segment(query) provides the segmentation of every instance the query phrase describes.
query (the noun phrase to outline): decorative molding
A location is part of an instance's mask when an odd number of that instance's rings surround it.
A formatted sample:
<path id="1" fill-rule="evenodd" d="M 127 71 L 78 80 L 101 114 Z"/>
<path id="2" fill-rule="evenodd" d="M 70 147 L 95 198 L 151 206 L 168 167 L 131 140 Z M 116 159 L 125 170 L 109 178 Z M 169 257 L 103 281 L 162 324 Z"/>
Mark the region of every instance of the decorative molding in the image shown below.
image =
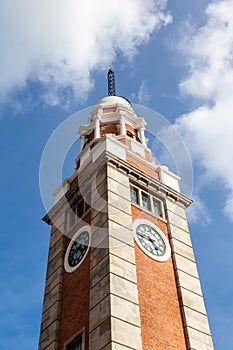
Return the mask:
<path id="1" fill-rule="evenodd" d="M 95 176 L 96 172 L 100 167 L 106 163 L 110 163 L 114 167 L 127 174 L 131 178 L 139 182 L 141 186 L 151 187 L 155 191 L 156 191 L 161 198 L 168 198 L 175 204 L 177 204 L 186 209 L 192 202 L 192 200 L 183 194 L 175 190 L 155 179 L 151 176 L 140 170 L 131 164 L 119 158 L 108 151 L 104 151 L 96 160 L 95 163 L 90 164 L 90 167 L 85 175 L 86 176 L 81 177 L 82 169 L 78 171 L 71 177 L 72 181 L 77 177 L 80 177 L 78 182 L 73 187 L 68 190 L 65 194 L 43 218 L 44 221 L 50 225 L 62 211 L 68 208 L 68 204 L 67 201 L 72 197 L 74 193 L 77 193 L 78 188 L 82 186 L 89 181 L 91 181 L 92 177 Z"/>

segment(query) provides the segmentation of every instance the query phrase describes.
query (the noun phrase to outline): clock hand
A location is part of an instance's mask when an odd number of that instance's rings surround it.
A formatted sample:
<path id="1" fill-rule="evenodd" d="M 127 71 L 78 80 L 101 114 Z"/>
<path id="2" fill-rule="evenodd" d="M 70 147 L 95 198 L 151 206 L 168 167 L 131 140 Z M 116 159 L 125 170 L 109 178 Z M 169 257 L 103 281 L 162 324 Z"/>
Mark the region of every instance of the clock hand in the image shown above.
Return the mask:
<path id="1" fill-rule="evenodd" d="M 153 241 L 154 248 L 158 251 L 162 253 L 163 251 L 164 253 L 164 247 L 160 245 L 158 244 L 160 243 L 154 242 Z"/>
<path id="2" fill-rule="evenodd" d="M 150 239 L 150 240 L 155 248 L 158 249 L 159 247 L 158 241 L 157 243 L 155 240 Z"/>
<path id="3" fill-rule="evenodd" d="M 144 238 L 149 239 L 150 239 L 148 236 L 141 233 L 138 233 L 138 235 Z"/>
<path id="4" fill-rule="evenodd" d="M 139 233 L 137 234 L 144 238 L 148 240 L 151 244 L 152 242 L 153 247 L 157 250 L 160 250 L 159 247 L 158 243 L 153 240 L 150 236 Z"/>

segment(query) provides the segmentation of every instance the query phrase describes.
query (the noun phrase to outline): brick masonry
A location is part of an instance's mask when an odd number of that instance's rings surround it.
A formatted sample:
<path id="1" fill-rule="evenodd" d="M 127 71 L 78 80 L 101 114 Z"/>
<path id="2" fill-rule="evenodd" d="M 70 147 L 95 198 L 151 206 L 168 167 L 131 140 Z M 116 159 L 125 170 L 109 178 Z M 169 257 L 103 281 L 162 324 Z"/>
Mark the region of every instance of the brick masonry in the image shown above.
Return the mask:
<path id="1" fill-rule="evenodd" d="M 142 339 L 143 343 L 143 350 L 171 350 L 173 349 L 186 350 L 186 347 L 181 315 L 176 284 L 172 260 L 171 258 L 165 262 L 159 262 L 154 260 L 149 257 L 135 244 L 135 250 L 138 286 L 139 299 L 141 322 Z M 139 219 L 146 219 L 159 227 L 168 238 L 166 223 L 132 205 L 133 220 Z"/>
<path id="2" fill-rule="evenodd" d="M 64 272 L 64 255 L 71 237 L 79 227 L 75 226 L 69 233 L 69 237 L 64 237 L 56 227 L 52 227 L 48 263 L 39 350 L 63 350 L 66 343 L 81 329 L 85 329 L 85 349 L 96 350 L 142 350 L 213 350 L 212 342 L 189 232 L 184 208 L 170 199 L 166 199 L 166 220 L 159 219 L 148 212 L 143 211 L 137 206 L 131 205 L 129 176 L 126 169 L 132 166 L 131 160 L 123 168 L 113 166 L 111 162 L 103 162 L 97 157 L 93 164 L 88 164 L 88 172 L 92 195 L 92 209 L 84 220 L 92 225 L 92 246 L 87 256 L 78 269 L 71 273 Z M 148 257 L 133 240 L 132 222 L 139 218 L 149 220 L 160 228 L 170 241 L 172 256 L 167 262 L 158 262 Z M 158 181 L 158 173 L 139 161 L 135 166 Z M 65 213 L 56 218 L 57 227 L 65 224 Z M 81 181 L 86 180 L 83 171 Z M 73 179 L 73 187 L 77 183 Z"/>

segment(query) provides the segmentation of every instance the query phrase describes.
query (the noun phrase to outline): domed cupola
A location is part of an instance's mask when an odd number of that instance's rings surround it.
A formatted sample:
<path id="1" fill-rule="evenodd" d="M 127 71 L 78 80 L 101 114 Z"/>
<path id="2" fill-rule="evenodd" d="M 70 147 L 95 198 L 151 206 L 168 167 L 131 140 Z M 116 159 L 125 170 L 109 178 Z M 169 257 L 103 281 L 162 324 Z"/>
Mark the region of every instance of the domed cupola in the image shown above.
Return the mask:
<path id="1" fill-rule="evenodd" d="M 144 118 L 138 117 L 135 113 L 130 102 L 125 98 L 114 95 L 115 91 L 115 81 L 113 80 L 114 74 L 112 70 L 109 70 L 108 75 L 108 88 L 109 96 L 100 99 L 94 107 L 91 113 L 87 124 L 80 126 L 79 131 L 81 142 L 81 151 L 84 148 L 95 139 L 96 141 L 107 134 L 111 134 L 116 136 L 125 135 L 134 139 L 146 147 L 146 142 L 144 132 L 146 123 Z"/>
<path id="2" fill-rule="evenodd" d="M 80 136 L 80 155 L 77 159 L 77 168 L 79 168 L 79 164 L 82 163 L 82 159 L 86 159 L 89 158 L 88 154 L 98 144 L 102 142 L 108 137 L 108 142 L 113 142 L 118 143 L 118 149 L 123 146 L 132 154 L 136 154 L 150 162 L 154 161 L 151 156 L 151 152 L 147 147 L 147 143 L 144 132 L 145 130 L 146 122 L 144 118 L 136 115 L 130 102 L 126 98 L 115 95 L 115 82 L 113 70 L 109 70 L 108 75 L 108 96 L 104 97 L 98 101 L 91 112 L 87 123 L 80 126 L 78 131 Z"/>

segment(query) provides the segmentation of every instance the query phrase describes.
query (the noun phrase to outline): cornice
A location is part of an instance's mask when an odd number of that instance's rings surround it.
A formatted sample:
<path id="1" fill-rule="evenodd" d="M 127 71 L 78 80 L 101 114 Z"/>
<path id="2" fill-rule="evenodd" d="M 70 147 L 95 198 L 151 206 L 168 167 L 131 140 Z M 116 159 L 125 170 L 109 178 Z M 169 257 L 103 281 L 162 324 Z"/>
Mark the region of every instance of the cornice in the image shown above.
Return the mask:
<path id="1" fill-rule="evenodd" d="M 97 170 L 103 165 L 108 163 L 126 173 L 127 173 L 131 180 L 138 181 L 138 184 L 146 187 L 150 187 L 155 191 L 163 198 L 168 198 L 174 202 L 178 203 L 185 208 L 186 208 L 192 203 L 192 199 L 177 191 L 142 171 L 138 169 L 131 164 L 115 156 L 107 151 L 105 151 L 95 162 L 89 165 L 88 169 L 87 174 L 83 175 L 87 169 L 82 169 L 82 172 L 77 172 L 72 175 L 70 179 L 74 180 L 76 176 L 80 176 L 79 181 L 70 188 L 65 194 L 54 206 L 43 218 L 46 223 L 51 224 L 53 220 L 60 212 L 66 210 L 69 204 L 69 201 L 77 195 L 80 187 L 85 186 L 84 183 L 91 179 L 95 175 Z"/>
<path id="2" fill-rule="evenodd" d="M 128 173 L 128 174 L 130 178 L 135 180 L 140 181 L 142 185 L 150 186 L 155 190 L 162 196 L 164 197 L 168 197 L 174 201 L 179 203 L 186 208 L 192 203 L 192 199 L 191 199 L 183 194 L 168 186 L 164 184 L 158 180 L 153 178 L 151 175 L 147 174 L 141 170 L 137 169 L 136 167 L 129 163 L 123 160 L 118 158 L 111 154 L 107 152 L 106 153 L 107 161 L 116 167 L 123 170 L 124 172 Z"/>

